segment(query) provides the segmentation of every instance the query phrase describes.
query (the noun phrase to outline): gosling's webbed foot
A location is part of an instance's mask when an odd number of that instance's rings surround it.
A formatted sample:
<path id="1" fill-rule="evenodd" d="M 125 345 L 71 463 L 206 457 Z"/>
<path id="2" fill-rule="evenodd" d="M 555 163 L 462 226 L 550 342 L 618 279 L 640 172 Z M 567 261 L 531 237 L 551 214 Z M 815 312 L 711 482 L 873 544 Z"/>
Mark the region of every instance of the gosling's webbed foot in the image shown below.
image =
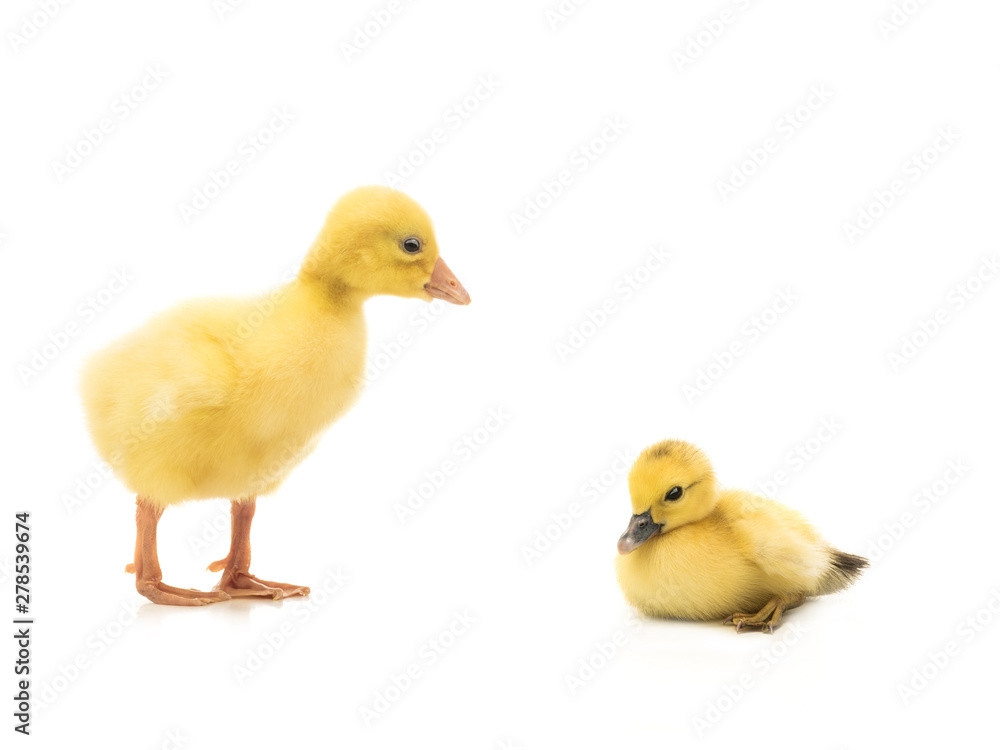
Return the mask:
<path id="1" fill-rule="evenodd" d="M 261 579 L 249 573 L 250 555 L 249 533 L 256 506 L 255 498 L 248 498 L 241 501 L 236 499 L 231 502 L 232 532 L 230 551 L 226 557 L 210 564 L 207 569 L 214 572 L 223 571 L 220 581 L 213 589 L 234 598 L 259 597 L 269 597 L 274 600 L 297 595 L 309 595 L 310 587 L 276 582 Z"/>
<path id="2" fill-rule="evenodd" d="M 136 590 L 142 595 L 154 603 L 159 604 L 179 606 L 201 606 L 228 600 L 230 596 L 222 591 L 202 591 L 191 589 L 175 587 L 165 584 L 157 577 L 144 576 L 139 574 L 136 581 Z M 136 574 L 136 566 L 133 562 L 125 567 L 126 573 Z"/>
<path id="3" fill-rule="evenodd" d="M 165 584 L 161 581 L 150 579 L 137 579 L 136 584 L 137 591 L 151 601 L 158 604 L 181 606 L 201 606 L 228 600 L 232 598 L 224 591 L 202 591 L 175 587 Z"/>
<path id="4" fill-rule="evenodd" d="M 233 598 L 258 597 L 269 597 L 275 600 L 297 595 L 308 595 L 311 589 L 306 586 L 275 582 L 261 579 L 243 570 L 226 568 L 219 582 L 212 590 L 223 593 Z"/>

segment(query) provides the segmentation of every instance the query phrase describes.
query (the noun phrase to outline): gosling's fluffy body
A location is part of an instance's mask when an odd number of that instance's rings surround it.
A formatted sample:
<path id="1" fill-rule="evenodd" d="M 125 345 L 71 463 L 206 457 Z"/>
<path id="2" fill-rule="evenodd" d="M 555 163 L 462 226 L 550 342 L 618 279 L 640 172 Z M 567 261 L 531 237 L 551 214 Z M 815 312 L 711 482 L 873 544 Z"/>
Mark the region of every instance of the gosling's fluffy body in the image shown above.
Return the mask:
<path id="1" fill-rule="evenodd" d="M 164 313 L 93 358 L 84 375 L 82 386 L 89 424 L 97 450 L 129 489 L 161 506 L 192 499 L 249 497 L 269 494 L 313 448 L 321 432 L 353 404 L 361 389 L 365 352 L 365 324 L 360 309 L 335 303 L 316 285 L 294 283 L 270 295 L 252 300 L 208 300 L 190 303 Z"/>
<path id="2" fill-rule="evenodd" d="M 162 314 L 91 359 L 82 376 L 82 391 L 88 422 L 97 450 L 129 489 L 160 507 L 192 499 L 254 497 L 272 492 L 315 445 L 321 432 L 354 403 L 362 387 L 366 340 L 362 303 L 375 293 L 431 299 L 424 285 L 440 257 L 429 218 L 415 202 L 398 191 L 372 186 L 350 192 L 335 205 L 296 278 L 272 293 L 249 299 L 211 299 L 188 303 Z M 401 238 L 419 236 L 424 251 L 411 258 L 398 249 Z"/>
<path id="3" fill-rule="evenodd" d="M 770 499 L 743 490 L 720 490 L 710 464 L 702 452 L 689 443 L 673 440 L 653 445 L 640 455 L 628 478 L 634 514 L 652 510 L 653 521 L 664 526 L 662 531 L 616 560 L 617 578 L 627 602 L 647 616 L 705 620 L 727 617 L 736 612 L 757 612 L 777 595 L 788 599 L 832 593 L 849 585 L 867 563 L 861 558 L 834 550 L 801 514 Z M 674 504 L 663 498 L 673 485 L 687 488 L 683 497 Z"/>

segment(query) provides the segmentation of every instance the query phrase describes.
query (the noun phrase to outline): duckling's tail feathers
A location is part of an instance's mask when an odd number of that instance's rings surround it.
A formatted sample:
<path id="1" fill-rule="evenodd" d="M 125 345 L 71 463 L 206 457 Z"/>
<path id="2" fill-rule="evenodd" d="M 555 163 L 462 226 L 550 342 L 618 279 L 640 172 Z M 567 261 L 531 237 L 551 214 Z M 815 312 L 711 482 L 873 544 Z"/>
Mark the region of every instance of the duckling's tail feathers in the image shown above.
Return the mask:
<path id="1" fill-rule="evenodd" d="M 827 594 L 842 590 L 855 582 L 869 563 L 865 558 L 830 548 L 829 568 L 820 582 L 820 594 Z"/>

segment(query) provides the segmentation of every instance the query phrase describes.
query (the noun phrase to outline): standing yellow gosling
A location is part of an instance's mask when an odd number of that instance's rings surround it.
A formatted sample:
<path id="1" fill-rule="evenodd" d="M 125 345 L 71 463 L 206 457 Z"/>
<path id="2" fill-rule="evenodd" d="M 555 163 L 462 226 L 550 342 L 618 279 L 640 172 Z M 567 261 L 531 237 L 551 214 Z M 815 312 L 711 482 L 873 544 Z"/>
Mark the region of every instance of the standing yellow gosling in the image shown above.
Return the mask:
<path id="1" fill-rule="evenodd" d="M 366 343 L 363 303 L 371 296 L 383 294 L 468 304 L 471 298 L 440 257 L 430 219 L 420 206 L 401 192 L 382 187 L 364 187 L 347 194 L 334 206 L 294 281 L 265 296 L 243 299 L 210 299 L 187 303 L 162 314 L 92 358 L 82 376 L 82 391 L 89 427 L 99 453 L 131 491 L 137 493 L 137 534 L 134 562 L 125 569 L 136 575 L 136 589 L 154 603 L 192 606 L 246 596 L 280 597 L 309 593 L 308 587 L 262 580 L 250 574 L 249 533 L 257 496 L 273 492 L 292 469 L 313 449 L 321 433 L 353 404 L 362 386 Z M 178 502 L 221 497 L 231 499 L 232 533 L 230 555 L 208 567 L 224 574 L 210 593 L 164 585 L 156 551 L 156 527 L 164 508 Z"/>
<path id="2" fill-rule="evenodd" d="M 737 632 L 751 625 L 772 633 L 786 610 L 801 605 L 807 597 L 833 593 L 851 584 L 868 564 L 866 559 L 839 551 L 828 545 L 802 515 L 770 499 L 740 490 L 720 490 L 709 459 L 694 445 L 670 439 L 646 448 L 632 468 L 628 478 L 633 515 L 625 532 L 618 541 L 617 578 L 627 602 L 648 616 L 706 620 L 725 617 L 725 622 L 734 624 Z"/>

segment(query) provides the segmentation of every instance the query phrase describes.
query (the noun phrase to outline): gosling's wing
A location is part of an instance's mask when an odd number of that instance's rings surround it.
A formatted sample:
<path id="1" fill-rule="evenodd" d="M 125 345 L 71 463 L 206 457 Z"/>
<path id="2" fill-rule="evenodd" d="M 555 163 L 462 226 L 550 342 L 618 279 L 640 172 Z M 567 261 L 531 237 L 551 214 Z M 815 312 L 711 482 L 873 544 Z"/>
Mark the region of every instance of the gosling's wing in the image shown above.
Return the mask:
<path id="1" fill-rule="evenodd" d="M 184 304 L 159 315 L 92 358 L 85 371 L 82 385 L 85 399 L 92 409 L 117 422 L 152 420 L 159 423 L 168 418 L 224 405 L 231 397 L 238 375 L 234 354 L 239 344 L 238 324 L 241 307 L 235 300 L 203 300 Z M 133 425 L 118 425 L 132 429 Z"/>

